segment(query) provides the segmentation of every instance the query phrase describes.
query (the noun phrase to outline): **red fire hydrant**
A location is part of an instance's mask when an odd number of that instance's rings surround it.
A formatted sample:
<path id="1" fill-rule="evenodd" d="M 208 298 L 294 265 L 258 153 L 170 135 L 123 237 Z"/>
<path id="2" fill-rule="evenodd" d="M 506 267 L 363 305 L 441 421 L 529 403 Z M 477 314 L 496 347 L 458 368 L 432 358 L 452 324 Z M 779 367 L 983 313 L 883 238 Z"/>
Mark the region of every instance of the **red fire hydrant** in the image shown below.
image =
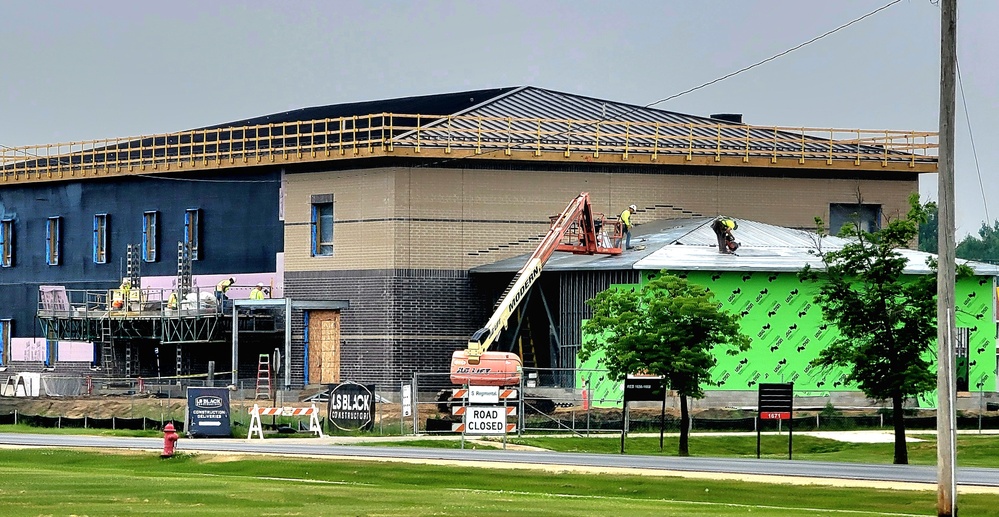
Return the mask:
<path id="1" fill-rule="evenodd" d="M 161 458 L 171 458 L 174 453 L 176 443 L 180 436 L 175 432 L 175 428 L 172 422 L 166 424 L 163 429 L 164 433 L 164 443 L 163 450 L 161 454 Z"/>

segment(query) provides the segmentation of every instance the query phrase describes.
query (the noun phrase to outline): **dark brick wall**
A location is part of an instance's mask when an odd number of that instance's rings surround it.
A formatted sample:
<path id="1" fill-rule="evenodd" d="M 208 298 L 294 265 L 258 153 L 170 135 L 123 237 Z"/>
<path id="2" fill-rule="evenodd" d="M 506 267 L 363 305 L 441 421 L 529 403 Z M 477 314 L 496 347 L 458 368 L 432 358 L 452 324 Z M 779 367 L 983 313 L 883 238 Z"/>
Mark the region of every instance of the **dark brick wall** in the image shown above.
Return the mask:
<path id="1" fill-rule="evenodd" d="M 322 272 L 286 272 L 285 296 L 301 300 L 348 300 L 351 307 L 341 312 L 341 379 L 384 386 L 396 386 L 401 381 L 411 379 L 414 372 L 447 373 L 452 352 L 466 346 L 468 336 L 486 320 L 486 303 L 470 280 L 467 271 L 421 269 L 417 270 L 391 270 L 332 271 Z M 303 328 L 302 313 L 293 313 L 292 354 L 292 373 L 295 384 L 302 382 L 304 369 Z M 442 375 L 443 385 L 447 377 Z"/>

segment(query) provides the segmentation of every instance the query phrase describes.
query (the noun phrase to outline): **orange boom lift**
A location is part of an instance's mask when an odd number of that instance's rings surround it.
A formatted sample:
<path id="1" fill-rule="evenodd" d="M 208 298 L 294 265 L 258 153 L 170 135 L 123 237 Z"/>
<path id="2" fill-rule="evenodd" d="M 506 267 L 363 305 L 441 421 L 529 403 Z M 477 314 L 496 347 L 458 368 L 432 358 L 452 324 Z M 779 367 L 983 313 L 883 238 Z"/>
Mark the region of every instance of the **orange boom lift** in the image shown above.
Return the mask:
<path id="1" fill-rule="evenodd" d="M 487 324 L 473 334 L 466 349 L 453 352 L 450 375 L 452 383 L 463 385 L 490 386 L 507 386 L 519 384 L 522 370 L 522 362 L 519 356 L 510 352 L 497 352 L 488 350 L 506 328 L 512 315 L 539 277 L 546 262 L 555 251 L 564 251 L 579 254 L 602 254 L 617 255 L 621 253 L 621 248 L 611 246 L 620 236 L 619 226 L 615 225 L 615 231 L 609 240 L 603 233 L 605 228 L 603 215 L 592 211 L 588 193 L 584 192 L 571 201 L 560 215 L 552 218 L 551 227 L 525 265 L 518 271 L 502 296 Z"/>

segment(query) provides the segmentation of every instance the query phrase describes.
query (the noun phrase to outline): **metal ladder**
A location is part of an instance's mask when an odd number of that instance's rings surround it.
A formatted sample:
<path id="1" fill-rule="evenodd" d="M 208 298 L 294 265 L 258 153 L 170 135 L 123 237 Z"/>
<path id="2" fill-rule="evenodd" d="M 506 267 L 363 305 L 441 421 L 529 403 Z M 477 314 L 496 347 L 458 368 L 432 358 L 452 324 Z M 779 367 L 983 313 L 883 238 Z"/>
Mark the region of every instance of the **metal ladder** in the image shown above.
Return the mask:
<path id="1" fill-rule="evenodd" d="M 102 318 L 100 325 L 102 349 L 101 356 L 101 367 L 107 376 L 113 376 L 115 364 L 114 349 L 112 340 L 111 323 L 110 318 Z"/>
<path id="2" fill-rule="evenodd" d="M 189 244 L 183 241 L 178 241 L 178 248 L 176 292 L 178 293 L 178 302 L 192 290 L 192 258 Z"/>
<path id="3" fill-rule="evenodd" d="M 270 356 L 267 354 L 260 354 L 258 358 L 258 365 L 256 387 L 254 400 L 261 399 L 271 400 Z"/>

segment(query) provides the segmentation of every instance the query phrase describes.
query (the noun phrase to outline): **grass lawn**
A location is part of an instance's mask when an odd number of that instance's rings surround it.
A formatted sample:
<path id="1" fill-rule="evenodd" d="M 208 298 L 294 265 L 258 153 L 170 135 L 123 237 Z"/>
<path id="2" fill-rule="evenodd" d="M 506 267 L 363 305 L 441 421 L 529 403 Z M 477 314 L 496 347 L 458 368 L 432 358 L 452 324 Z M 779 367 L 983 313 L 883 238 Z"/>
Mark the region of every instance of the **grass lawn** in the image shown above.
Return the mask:
<path id="1" fill-rule="evenodd" d="M 796 434 L 793 438 L 793 459 L 805 460 L 868 463 L 892 463 L 894 443 L 851 443 Z M 620 436 L 598 437 L 535 437 L 509 438 L 508 442 L 568 452 L 620 453 Z M 691 435 L 689 449 L 692 456 L 719 457 L 756 457 L 756 437 L 744 435 L 718 436 L 705 436 Z M 999 468 L 999 435 L 979 435 L 963 434 L 957 436 L 957 462 L 959 466 Z M 936 465 L 936 439 L 935 435 L 909 435 L 925 441 L 908 443 L 909 464 Z M 761 455 L 766 458 L 787 459 L 788 436 L 764 435 L 761 442 Z M 626 453 L 633 454 L 659 455 L 659 437 L 640 436 L 626 438 Z M 663 454 L 676 456 L 678 448 L 678 437 L 665 436 Z"/>
<path id="2" fill-rule="evenodd" d="M 462 516 L 521 515 L 548 516 L 724 516 L 743 515 L 795 517 L 814 516 L 935 515 L 935 491 L 900 491 L 800 486 L 651 477 L 548 473 L 531 471 L 326 460 L 202 455 L 184 455 L 165 461 L 150 453 L 111 454 L 77 450 L 29 449 L 0 449 L 0 513 L 6 516 L 31 515 L 141 515 L 162 516 L 295 515 Z M 962 515 L 999 516 L 995 495 L 962 495 L 959 500 Z"/>

